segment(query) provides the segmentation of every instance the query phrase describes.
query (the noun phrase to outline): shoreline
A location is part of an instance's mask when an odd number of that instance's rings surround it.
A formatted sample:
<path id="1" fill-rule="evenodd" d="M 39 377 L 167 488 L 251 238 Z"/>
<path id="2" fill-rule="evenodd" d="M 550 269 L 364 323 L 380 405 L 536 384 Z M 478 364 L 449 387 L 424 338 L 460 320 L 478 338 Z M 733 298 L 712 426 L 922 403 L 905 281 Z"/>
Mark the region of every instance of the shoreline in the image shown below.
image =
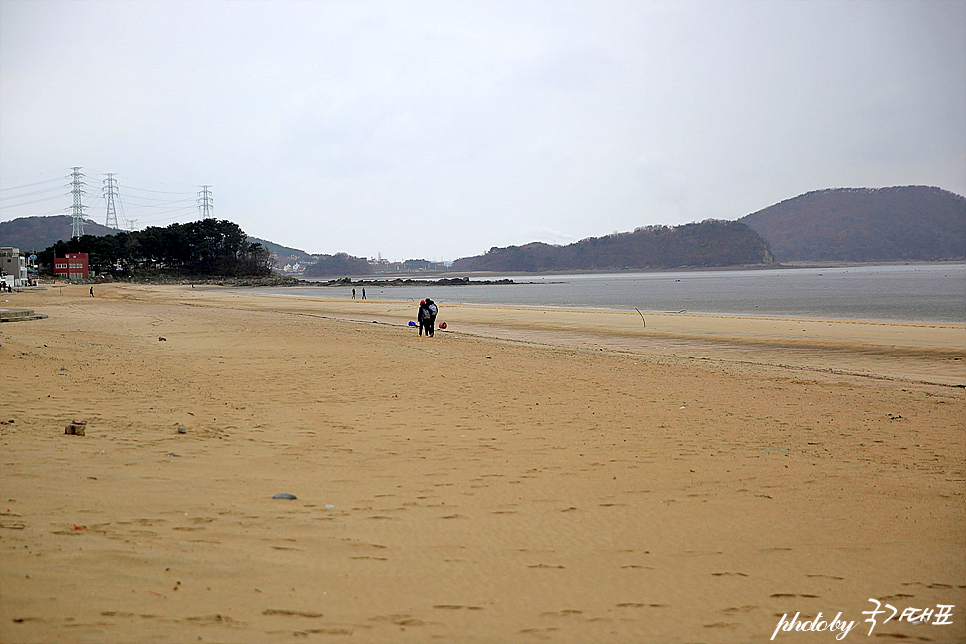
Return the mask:
<path id="1" fill-rule="evenodd" d="M 784 317 L 799 319 L 821 319 L 955 323 L 966 322 L 962 301 L 966 265 L 945 266 L 807 269 L 803 272 L 772 271 L 744 273 L 685 272 L 555 276 L 498 276 L 515 280 L 515 286 L 495 286 L 479 289 L 462 288 L 450 291 L 425 281 L 399 286 L 364 281 L 370 297 L 403 300 L 414 296 L 416 301 L 431 290 L 433 299 L 443 303 L 505 304 L 526 307 L 571 308 L 633 311 L 634 307 L 654 313 L 681 312 L 709 315 Z M 356 283 L 342 281 L 338 284 L 304 283 L 294 290 L 268 289 L 272 293 L 312 297 L 345 297 Z M 792 299 L 795 289 L 802 289 L 804 299 Z"/>
<path id="2" fill-rule="evenodd" d="M 446 333 L 466 334 L 561 347 L 572 345 L 635 354 L 681 356 L 776 365 L 812 370 L 825 369 L 877 378 L 893 378 L 958 387 L 966 385 L 966 323 L 753 316 L 705 313 L 646 312 L 644 325 L 637 311 L 478 304 L 442 304 L 439 320 L 448 322 Z M 364 323 L 375 322 L 403 327 L 415 316 L 410 302 L 394 300 L 364 300 L 282 296 L 250 292 L 254 308 L 329 316 L 333 320 Z M 212 306 L 235 294 L 234 290 L 212 292 Z"/>
<path id="3" fill-rule="evenodd" d="M 843 615 L 865 637 L 871 596 L 902 609 L 955 605 L 951 625 L 919 626 L 895 619 L 875 626 L 876 635 L 950 642 L 966 639 L 960 607 L 966 602 L 966 446 L 962 439 L 966 389 L 936 383 L 957 378 L 963 325 L 737 320 L 673 314 L 648 316 L 646 332 L 637 314 L 467 306 L 442 308 L 450 329 L 425 339 L 406 326 L 413 307 L 391 302 L 271 297 L 228 289 L 122 284 L 58 289 L 10 294 L 6 305 L 48 315 L 46 319 L 0 326 L 0 364 L 11 371 L 0 430 L 4 503 L 0 510 L 0 641 L 15 642 L 215 641 L 242 644 L 292 639 L 392 642 L 707 642 L 766 641 L 783 615 Z M 810 642 L 818 635 L 781 631 L 775 641 Z M 87 420 L 85 436 L 63 435 L 72 420 Z"/>
<path id="4" fill-rule="evenodd" d="M 377 276 L 392 279 L 399 278 L 403 279 L 421 275 L 449 278 L 468 276 L 490 277 L 495 276 L 539 276 L 594 275 L 652 273 L 657 274 L 670 273 L 742 271 L 777 270 L 784 269 L 795 270 L 799 269 L 867 267 L 884 266 L 930 266 L 963 265 L 965 260 L 959 259 L 931 261 L 893 261 L 859 262 L 833 261 L 824 262 L 802 261 L 776 262 L 772 264 L 757 264 L 701 267 L 697 266 L 687 266 L 668 268 L 585 269 L 564 271 L 540 271 L 526 272 L 500 271 L 446 271 L 418 273 L 376 273 L 365 275 L 351 275 L 324 277 L 317 277 L 318 280 L 338 279 L 342 278 L 361 279 Z M 295 274 L 281 273 L 286 277 L 294 277 L 311 284 L 313 280 L 306 280 Z"/>
<path id="5" fill-rule="evenodd" d="M 683 309 L 678 311 L 641 309 L 641 313 L 651 315 L 675 315 L 714 316 L 744 318 L 751 320 L 762 319 L 808 320 L 847 323 L 883 323 L 941 325 L 954 325 L 966 323 L 947 320 L 931 319 L 855 318 L 759 313 L 736 313 L 721 311 L 699 311 Z M 552 305 L 507 303 L 447 302 L 446 306 L 499 307 L 542 310 L 601 312 L 621 312 L 626 313 L 640 310 L 635 308 L 556 306 Z M 308 283 L 295 285 L 291 288 L 305 287 L 310 288 L 343 288 L 347 286 L 354 286 L 360 283 L 345 284 L 319 285 Z M 286 293 L 260 294 L 253 290 L 253 294 L 271 297 L 294 297 Z M 440 286 L 432 281 L 424 283 L 405 284 L 400 287 L 415 286 Z M 553 284 L 557 282 L 514 282 L 520 285 L 535 285 Z M 409 300 L 383 299 L 378 301 L 400 304 L 408 304 Z M 344 297 L 324 298 L 351 301 L 352 300 Z M 386 288 L 392 288 L 397 285 L 382 285 Z M 502 282 L 491 282 L 487 284 L 502 284 Z M 226 285 L 230 288 L 245 288 Z M 311 299 L 311 296 L 297 296 Z"/>

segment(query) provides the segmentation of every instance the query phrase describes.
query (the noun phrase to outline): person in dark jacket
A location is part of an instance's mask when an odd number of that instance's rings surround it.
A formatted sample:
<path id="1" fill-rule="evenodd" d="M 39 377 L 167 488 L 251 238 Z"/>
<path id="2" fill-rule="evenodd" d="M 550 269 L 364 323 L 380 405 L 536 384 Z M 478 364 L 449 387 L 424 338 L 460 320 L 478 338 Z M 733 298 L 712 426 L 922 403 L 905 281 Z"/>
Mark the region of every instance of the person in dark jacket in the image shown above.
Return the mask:
<path id="1" fill-rule="evenodd" d="M 434 301 L 428 298 L 425 300 L 429 316 L 427 327 L 427 333 L 430 337 L 434 337 L 435 329 L 435 323 L 438 312 L 438 308 Z"/>
<path id="2" fill-rule="evenodd" d="M 419 335 L 422 336 L 424 329 L 428 337 L 429 331 L 428 326 L 430 313 L 425 300 L 419 302 L 419 308 L 417 314 L 417 322 L 419 329 Z"/>

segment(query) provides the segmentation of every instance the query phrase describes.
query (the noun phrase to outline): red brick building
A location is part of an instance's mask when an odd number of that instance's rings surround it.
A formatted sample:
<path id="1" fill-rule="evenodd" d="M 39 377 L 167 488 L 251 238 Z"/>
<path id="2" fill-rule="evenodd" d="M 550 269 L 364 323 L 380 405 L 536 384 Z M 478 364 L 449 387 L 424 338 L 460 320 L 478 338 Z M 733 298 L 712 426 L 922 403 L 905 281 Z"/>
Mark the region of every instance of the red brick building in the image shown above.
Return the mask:
<path id="1" fill-rule="evenodd" d="M 68 253 L 65 258 L 55 258 L 54 263 L 54 274 L 71 280 L 87 279 L 89 275 L 88 253 Z"/>

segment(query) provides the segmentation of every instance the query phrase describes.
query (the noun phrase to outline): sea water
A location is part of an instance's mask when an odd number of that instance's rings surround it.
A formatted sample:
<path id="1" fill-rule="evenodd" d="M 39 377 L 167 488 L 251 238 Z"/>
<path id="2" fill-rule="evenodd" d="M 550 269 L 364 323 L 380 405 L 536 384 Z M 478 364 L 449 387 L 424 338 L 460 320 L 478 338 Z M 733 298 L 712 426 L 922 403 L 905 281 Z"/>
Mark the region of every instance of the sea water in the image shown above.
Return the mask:
<path id="1" fill-rule="evenodd" d="M 492 280 L 510 278 L 514 284 L 447 286 L 430 285 L 394 287 L 365 286 L 368 300 L 418 301 L 430 297 L 443 307 L 447 303 L 628 310 L 638 309 L 644 312 L 683 311 L 691 313 L 938 322 L 966 322 L 966 264 L 936 264 L 764 269 L 752 270 L 720 270 L 563 275 L 504 275 L 485 278 Z M 261 293 L 305 297 L 350 297 L 353 284 L 334 287 L 310 286 L 259 289 Z M 361 297 L 361 285 L 355 285 L 357 299 Z"/>

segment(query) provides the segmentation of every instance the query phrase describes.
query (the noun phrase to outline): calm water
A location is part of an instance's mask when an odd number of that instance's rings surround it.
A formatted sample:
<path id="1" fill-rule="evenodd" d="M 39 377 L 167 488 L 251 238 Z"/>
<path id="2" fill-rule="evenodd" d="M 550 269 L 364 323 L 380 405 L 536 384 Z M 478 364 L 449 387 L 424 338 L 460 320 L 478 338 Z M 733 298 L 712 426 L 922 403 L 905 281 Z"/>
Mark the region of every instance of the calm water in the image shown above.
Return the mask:
<path id="1" fill-rule="evenodd" d="M 541 276 L 506 275 L 518 283 L 506 285 L 399 287 L 367 287 L 368 299 L 407 301 L 430 297 L 443 306 L 447 303 L 523 305 L 527 306 L 658 311 L 686 311 L 690 313 L 714 313 L 848 319 L 966 322 L 966 264 L 865 266 L 861 267 L 723 271 L 704 271 Z M 325 297 L 348 297 L 352 287 L 305 287 L 258 290 L 282 296 Z"/>

